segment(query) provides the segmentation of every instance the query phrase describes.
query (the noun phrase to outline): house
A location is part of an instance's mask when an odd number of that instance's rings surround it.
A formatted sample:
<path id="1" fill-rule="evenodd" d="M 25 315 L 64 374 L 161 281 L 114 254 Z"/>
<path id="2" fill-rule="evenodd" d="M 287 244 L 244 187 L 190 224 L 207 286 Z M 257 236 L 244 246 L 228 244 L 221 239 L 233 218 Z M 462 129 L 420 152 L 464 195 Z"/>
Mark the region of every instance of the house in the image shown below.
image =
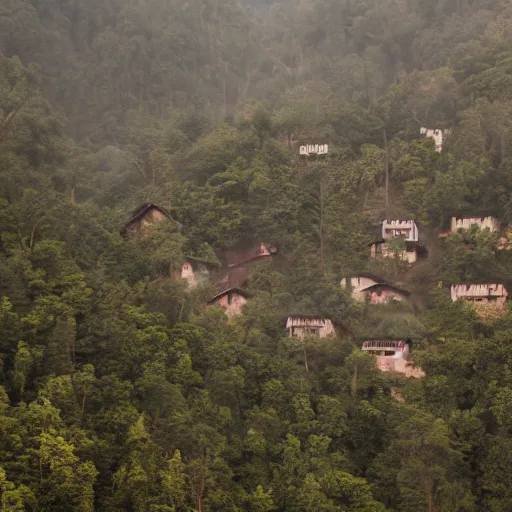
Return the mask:
<path id="1" fill-rule="evenodd" d="M 488 229 L 492 232 L 496 232 L 500 231 L 500 223 L 496 218 L 489 216 L 485 217 L 463 217 L 459 218 L 455 217 L 452 217 L 451 222 L 451 233 L 455 233 L 458 229 L 466 230 L 470 229 L 474 225 L 478 226 L 480 230 L 481 229 Z"/>
<path id="2" fill-rule="evenodd" d="M 200 284 L 209 280 L 212 271 L 215 266 L 211 263 L 194 258 L 188 257 L 182 265 L 179 272 L 177 274 L 178 277 L 187 281 L 189 289 L 193 289 Z"/>
<path id="3" fill-rule="evenodd" d="M 485 217 L 452 217 L 451 222 L 451 230 L 439 234 L 439 238 L 444 238 L 460 230 L 469 230 L 472 226 L 476 226 L 482 230 L 487 229 L 491 232 L 500 232 L 501 228 L 500 222 L 496 218 L 489 216 Z M 506 230 L 499 238 L 497 244 L 497 250 L 512 250 L 512 242 L 510 230 Z"/>
<path id="4" fill-rule="evenodd" d="M 121 235 L 124 236 L 128 235 L 141 236 L 148 234 L 151 225 L 172 217 L 162 208 L 152 203 L 143 203 L 133 211 L 129 219 L 124 225 L 121 231 Z"/>
<path id="5" fill-rule="evenodd" d="M 402 301 L 407 300 L 410 296 L 410 292 L 387 283 L 377 283 L 377 284 L 370 286 L 363 291 L 365 300 L 374 305 L 379 304 L 386 304 L 395 301 Z"/>
<path id="6" fill-rule="evenodd" d="M 434 139 L 435 143 L 435 152 L 441 152 L 442 150 L 443 142 L 450 133 L 452 131 L 448 129 L 431 129 L 424 127 L 420 127 L 420 134 L 428 138 Z"/>
<path id="7" fill-rule="evenodd" d="M 387 240 L 393 238 L 404 238 L 406 242 L 419 242 L 419 234 L 417 224 L 412 220 L 407 220 L 403 221 L 399 220 L 384 220 L 382 224 L 382 239 Z"/>
<path id="8" fill-rule="evenodd" d="M 328 144 L 309 144 L 305 145 L 300 145 L 299 150 L 299 154 L 302 156 L 309 156 L 314 154 L 317 155 L 324 155 L 328 154 L 329 149 Z"/>
<path id="9" fill-rule="evenodd" d="M 234 316 L 242 314 L 242 307 L 246 304 L 249 297 L 249 294 L 240 288 L 232 287 L 222 291 L 212 298 L 208 303 L 217 305 L 225 309 L 226 316 L 230 319 Z"/>
<path id="10" fill-rule="evenodd" d="M 411 220 L 386 220 L 382 222 L 381 234 L 382 232 L 382 239 L 376 241 L 369 244 L 371 257 L 373 259 L 384 259 L 397 258 L 400 260 L 411 264 L 416 262 L 418 258 L 419 232 L 415 221 Z"/>
<path id="11" fill-rule="evenodd" d="M 340 283 L 341 287 L 347 290 L 354 300 L 362 302 L 366 299 L 366 295 L 365 290 L 370 287 L 382 283 L 388 283 L 385 279 L 379 277 L 373 274 L 367 273 L 363 273 L 351 278 L 343 278 Z"/>
<path id="12" fill-rule="evenodd" d="M 324 317 L 309 315 L 289 315 L 286 319 L 286 328 L 288 331 L 290 337 L 296 337 L 300 339 L 312 336 L 322 338 L 330 336 L 335 336 L 336 332 L 333 324 L 330 319 Z"/>
<path id="13" fill-rule="evenodd" d="M 504 311 L 508 293 L 503 284 L 460 284 L 451 286 L 451 295 L 452 301 L 462 300 L 473 303 L 477 312 L 481 317 L 492 316 L 499 314 Z"/>
<path id="14" fill-rule="evenodd" d="M 238 287 L 243 288 L 247 285 L 253 269 L 258 265 L 272 262 L 272 257 L 277 253 L 277 249 L 273 248 L 262 242 L 258 246 L 247 249 L 240 249 L 226 252 L 224 255 L 226 265 L 216 274 L 214 279 L 218 286 L 225 288 Z"/>
<path id="15" fill-rule="evenodd" d="M 379 240 L 369 244 L 370 250 L 370 255 L 372 259 L 391 259 L 396 258 L 400 261 L 411 264 L 415 263 L 418 260 L 419 254 L 417 243 L 404 241 L 403 244 L 390 243 L 385 240 Z"/>
<path id="16" fill-rule="evenodd" d="M 345 278 L 341 279 L 341 286 L 351 293 L 352 298 L 357 301 L 362 302 L 368 301 L 371 304 L 384 304 L 393 301 L 402 301 L 410 298 L 410 292 L 395 286 L 390 282 L 372 274 L 364 273 L 349 279 Z"/>
<path id="17" fill-rule="evenodd" d="M 410 344 L 403 340 L 388 340 L 368 340 L 363 343 L 362 350 L 376 357 L 376 364 L 380 371 L 385 372 L 396 372 L 401 373 L 407 377 L 421 378 L 426 375 L 420 368 L 414 367 L 413 363 L 409 360 L 410 352 Z"/>

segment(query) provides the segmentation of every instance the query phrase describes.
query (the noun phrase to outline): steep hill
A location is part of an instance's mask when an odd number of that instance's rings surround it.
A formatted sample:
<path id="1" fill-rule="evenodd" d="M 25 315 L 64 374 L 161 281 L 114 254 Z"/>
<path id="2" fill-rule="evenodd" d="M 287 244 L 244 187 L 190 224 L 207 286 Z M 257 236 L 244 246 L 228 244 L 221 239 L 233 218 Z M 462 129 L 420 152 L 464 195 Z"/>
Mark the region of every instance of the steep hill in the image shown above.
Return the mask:
<path id="1" fill-rule="evenodd" d="M 512 508 L 508 478 L 512 458 L 510 314 L 502 286 L 512 291 L 512 252 L 508 250 L 512 215 L 512 9 L 509 2 L 493 0 L 260 0 L 0 0 L 0 509 L 8 511 L 259 512 L 509 512 Z M 406 346 L 425 378 L 411 379 L 386 370 L 387 353 Z M 132 238 L 122 228 L 140 205 L 157 205 L 161 220 Z M 384 219 L 415 221 L 418 240 L 382 240 Z M 451 233 L 452 217 L 490 218 L 497 231 L 473 227 Z M 276 248 L 261 266 L 233 260 L 261 244 Z M 375 280 L 357 295 L 339 282 L 357 276 Z M 305 157 L 298 148 L 306 144 L 328 146 L 327 154 Z M 219 307 L 215 306 L 219 283 L 236 288 Z M 243 304 L 242 313 L 228 320 L 223 309 Z M 194 290 L 181 278 L 201 272 Z M 408 265 L 399 256 L 417 251 L 418 260 Z M 424 135 L 442 129 L 442 143 Z M 386 347 L 375 357 L 360 348 L 373 348 Z M 230 282 L 231 265 L 237 266 L 237 283 Z M 323 328 L 336 336 L 319 338 Z"/>

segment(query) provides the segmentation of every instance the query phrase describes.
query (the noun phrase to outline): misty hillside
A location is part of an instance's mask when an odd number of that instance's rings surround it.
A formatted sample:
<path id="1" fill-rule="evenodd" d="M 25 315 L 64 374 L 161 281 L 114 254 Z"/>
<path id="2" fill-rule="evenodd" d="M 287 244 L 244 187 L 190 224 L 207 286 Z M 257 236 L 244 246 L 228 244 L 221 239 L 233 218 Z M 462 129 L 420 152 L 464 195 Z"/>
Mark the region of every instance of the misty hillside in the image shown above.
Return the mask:
<path id="1" fill-rule="evenodd" d="M 501 0 L 0 0 L 0 512 L 511 512 L 512 498 L 509 476 L 512 465 L 512 315 L 508 299 L 512 281 L 512 4 Z"/>

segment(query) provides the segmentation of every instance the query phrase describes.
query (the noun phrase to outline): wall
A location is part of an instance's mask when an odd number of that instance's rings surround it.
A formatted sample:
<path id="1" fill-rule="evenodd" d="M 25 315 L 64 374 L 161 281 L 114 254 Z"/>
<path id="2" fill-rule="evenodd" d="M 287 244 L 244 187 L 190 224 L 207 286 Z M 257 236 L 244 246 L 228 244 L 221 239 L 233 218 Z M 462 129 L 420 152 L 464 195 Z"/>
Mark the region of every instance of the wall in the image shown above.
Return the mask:
<path id="1" fill-rule="evenodd" d="M 243 296 L 235 292 L 227 294 L 222 297 L 215 303 L 220 306 L 226 310 L 225 312 L 229 319 L 230 319 L 234 316 L 242 314 L 242 307 L 247 303 L 247 299 Z M 229 298 L 231 295 L 231 305 L 229 302 Z"/>
<path id="2" fill-rule="evenodd" d="M 181 270 L 180 277 L 188 282 L 188 289 L 194 289 L 199 283 L 203 282 L 209 278 L 210 274 L 209 270 L 204 264 L 198 263 L 194 263 L 196 267 L 195 270 L 193 265 L 189 260 L 182 265 Z"/>
<path id="3" fill-rule="evenodd" d="M 166 216 L 160 211 L 154 208 L 149 211 L 147 216 L 150 215 L 153 222 L 158 222 L 166 219 Z"/>
<path id="4" fill-rule="evenodd" d="M 397 372 L 411 378 L 421 378 L 425 376 L 425 374 L 420 368 L 414 367 L 412 362 L 387 356 L 376 356 L 376 364 L 380 371 L 385 372 Z"/>
<path id="5" fill-rule="evenodd" d="M 351 295 L 354 300 L 362 302 L 366 299 L 366 293 L 362 291 L 364 289 L 379 283 L 374 280 L 368 277 L 354 277 L 350 278 L 351 290 Z M 347 288 L 347 278 L 343 278 L 340 284 L 342 288 Z"/>
<path id="6" fill-rule="evenodd" d="M 412 362 L 408 360 L 409 356 L 409 345 L 403 341 L 381 340 L 371 340 L 363 342 L 362 350 L 376 356 L 376 364 L 380 371 L 385 372 L 399 372 L 407 377 L 418 378 L 424 377 L 425 373 L 419 368 L 415 368 Z M 384 351 L 394 351 L 395 355 L 384 355 Z"/>
<path id="7" fill-rule="evenodd" d="M 418 242 L 419 238 L 418 228 L 413 220 L 399 221 L 401 220 L 385 220 L 382 224 L 382 237 L 385 239 L 398 237 L 405 236 L 406 241 L 413 242 Z"/>
<path id="8" fill-rule="evenodd" d="M 195 274 L 193 270 L 193 267 L 191 263 L 186 262 L 182 265 L 181 272 L 181 278 L 187 281 L 188 283 L 188 288 L 191 289 L 195 288 L 197 284 L 197 282 Z"/>
<path id="9" fill-rule="evenodd" d="M 501 284 L 473 284 L 471 285 L 453 285 L 451 288 L 451 297 L 453 301 L 460 300 L 464 300 L 470 302 L 474 305 L 477 314 L 482 318 L 489 318 L 501 315 L 505 310 L 505 304 L 507 299 L 508 293 L 505 287 Z"/>
<path id="10" fill-rule="evenodd" d="M 371 259 L 393 259 L 396 255 L 399 260 L 411 264 L 416 262 L 418 258 L 417 253 L 417 249 L 413 248 L 409 250 L 396 251 L 392 250 L 388 244 L 382 243 L 376 243 L 371 245 Z"/>
<path id="11" fill-rule="evenodd" d="M 451 231 L 455 232 L 459 229 L 470 229 L 472 225 L 477 225 L 480 229 L 484 229 L 488 228 L 492 232 L 496 232 L 500 230 L 500 225 L 497 219 L 490 217 L 460 218 L 452 217 L 451 222 Z"/>
<path id="12" fill-rule="evenodd" d="M 166 219 L 165 215 L 161 212 L 155 208 L 151 208 L 141 219 L 133 223 L 133 225 L 128 228 L 129 232 L 143 236 L 148 234 L 152 224 Z"/>
<path id="13" fill-rule="evenodd" d="M 505 287 L 501 284 L 460 284 L 460 285 L 451 285 L 451 297 L 453 301 L 460 300 L 458 299 L 471 300 L 480 299 L 484 300 L 499 301 L 503 305 L 508 295 L 508 293 Z"/>
<path id="14" fill-rule="evenodd" d="M 429 138 L 433 138 L 435 143 L 436 148 L 436 152 L 441 152 L 442 150 L 443 140 L 446 136 L 450 134 L 450 130 L 446 129 L 447 130 L 437 129 L 430 129 L 423 127 L 420 130 L 420 134 L 425 136 Z"/>
<path id="15" fill-rule="evenodd" d="M 330 319 L 320 318 L 289 317 L 288 317 L 286 324 L 290 337 L 295 336 L 302 339 L 306 336 L 306 329 L 319 328 L 319 332 L 318 337 L 323 338 L 329 336 L 336 335 L 334 327 Z"/>
<path id="16" fill-rule="evenodd" d="M 369 297 L 368 297 L 370 304 L 385 304 L 392 301 L 400 301 L 404 300 L 405 296 L 394 290 L 386 288 L 384 284 L 380 289 L 374 289 L 368 292 Z"/>

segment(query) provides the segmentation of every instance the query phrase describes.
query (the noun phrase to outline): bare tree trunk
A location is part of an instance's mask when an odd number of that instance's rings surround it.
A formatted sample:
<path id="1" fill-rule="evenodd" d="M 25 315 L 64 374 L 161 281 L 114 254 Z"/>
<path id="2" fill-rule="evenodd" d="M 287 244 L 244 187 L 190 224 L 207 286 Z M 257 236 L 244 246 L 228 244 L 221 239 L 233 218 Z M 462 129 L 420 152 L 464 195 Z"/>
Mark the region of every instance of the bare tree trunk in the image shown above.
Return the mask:
<path id="1" fill-rule="evenodd" d="M 324 273 L 324 226 L 325 194 L 325 185 L 323 177 L 320 182 L 320 221 L 319 226 L 320 248 L 320 268 L 322 273 Z"/>
<path id="2" fill-rule="evenodd" d="M 435 512 L 435 506 L 433 502 L 432 489 L 428 488 L 430 489 L 426 489 L 427 494 L 428 508 L 428 512 Z"/>
<path id="3" fill-rule="evenodd" d="M 307 357 L 306 344 L 303 340 L 303 347 L 304 357 L 304 361 L 306 373 L 309 373 L 308 361 Z"/>
<path id="4" fill-rule="evenodd" d="M 350 383 L 350 393 L 352 396 L 356 396 L 357 390 L 357 380 L 359 376 L 359 367 L 356 362 L 356 366 L 354 368 L 354 373 L 352 376 L 352 380 Z"/>
<path id="5" fill-rule="evenodd" d="M 75 200 L 76 184 L 76 176 L 77 175 L 73 176 L 73 180 L 71 189 L 70 196 L 71 203 L 75 204 Z"/>
<path id="6" fill-rule="evenodd" d="M 386 129 L 384 129 L 383 133 L 385 156 L 384 154 L 385 162 L 385 197 L 386 217 L 388 216 L 389 202 L 389 156 L 387 138 Z"/>
<path id="7" fill-rule="evenodd" d="M 357 363 L 356 363 L 351 383 L 351 395 L 354 396 L 356 395 L 357 389 L 358 371 L 358 367 Z"/>

